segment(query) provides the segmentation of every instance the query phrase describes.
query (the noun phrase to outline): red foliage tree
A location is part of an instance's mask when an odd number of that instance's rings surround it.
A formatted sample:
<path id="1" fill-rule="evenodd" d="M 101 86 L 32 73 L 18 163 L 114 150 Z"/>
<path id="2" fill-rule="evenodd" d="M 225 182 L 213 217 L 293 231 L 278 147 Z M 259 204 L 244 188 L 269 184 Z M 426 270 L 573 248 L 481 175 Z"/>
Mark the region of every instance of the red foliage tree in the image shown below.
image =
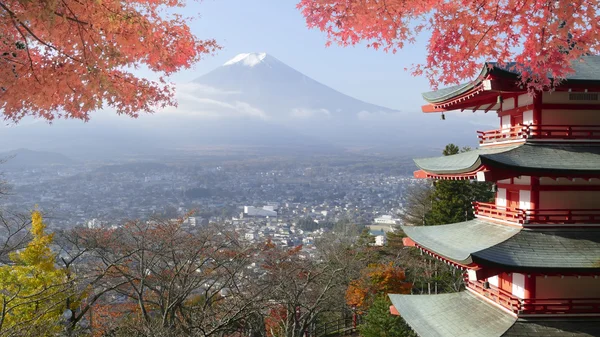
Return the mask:
<path id="1" fill-rule="evenodd" d="M 394 0 L 301 0 L 298 7 L 306 18 L 309 27 L 319 29 L 328 33 L 329 43 L 336 42 L 344 46 L 366 41 L 370 47 L 395 52 L 407 43 L 413 43 L 422 31 L 430 32 L 426 63 L 413 66 L 413 75 L 425 73 L 434 87 L 440 84 L 451 84 L 472 76 L 480 69 L 482 59 L 501 63 L 516 62 L 514 70 L 522 73 L 521 81 L 530 89 L 540 89 L 554 85 L 550 78 L 559 80 L 572 71 L 571 62 L 579 60 L 583 55 L 597 53 L 600 45 L 600 22 L 598 18 L 599 1 L 515 0 L 433 0 L 416 1 Z"/>
<path id="2" fill-rule="evenodd" d="M 28 115 L 52 120 L 56 117 L 76 118 L 87 120 L 90 112 L 107 105 L 115 109 L 117 113 L 136 117 L 139 113 L 174 104 L 173 89 L 164 77 L 180 69 L 189 67 L 203 55 L 214 51 L 218 46 L 214 40 L 201 40 L 194 36 L 180 15 L 172 14 L 174 9 L 185 5 L 185 0 L 143 0 L 121 1 L 113 0 L 91 1 L 67 0 L 54 1 L 28 0 L 1 0 L 0 5 L 0 107 L 5 119 L 17 121 Z M 138 77 L 130 70 L 143 66 L 159 74 L 160 78 L 157 82 Z"/>
<path id="3" fill-rule="evenodd" d="M 388 293 L 405 294 L 410 293 L 413 283 L 405 282 L 406 275 L 403 269 L 394 265 L 391 262 L 387 264 L 371 264 L 361 272 L 361 277 L 351 282 L 346 293 L 346 298 L 347 304 L 360 310 L 365 310 L 369 307 L 372 300 L 379 294 L 390 294 Z"/>

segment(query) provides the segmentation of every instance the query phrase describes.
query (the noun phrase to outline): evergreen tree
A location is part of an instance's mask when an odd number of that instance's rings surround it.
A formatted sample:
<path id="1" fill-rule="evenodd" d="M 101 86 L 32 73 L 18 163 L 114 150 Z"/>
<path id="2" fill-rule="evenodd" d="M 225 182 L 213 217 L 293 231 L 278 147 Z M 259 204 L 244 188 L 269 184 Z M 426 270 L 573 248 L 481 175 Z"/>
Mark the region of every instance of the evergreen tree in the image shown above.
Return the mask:
<path id="1" fill-rule="evenodd" d="M 390 314 L 389 308 L 391 303 L 385 294 L 376 298 L 364 318 L 364 323 L 360 325 L 359 329 L 361 336 L 366 337 L 412 337 L 417 335 L 410 330 L 410 329 L 401 317 Z"/>
<path id="2" fill-rule="evenodd" d="M 425 218 L 425 225 L 438 225 L 447 224 L 470 220 L 474 218 L 472 203 L 474 201 L 480 201 L 487 202 L 493 199 L 493 194 L 490 183 L 472 182 L 468 180 L 441 180 L 435 182 L 432 197 L 432 205 L 430 213 Z M 458 146 L 452 144 L 448 144 L 443 151 L 443 155 L 448 156 L 470 151 L 469 146 L 459 150 Z"/>

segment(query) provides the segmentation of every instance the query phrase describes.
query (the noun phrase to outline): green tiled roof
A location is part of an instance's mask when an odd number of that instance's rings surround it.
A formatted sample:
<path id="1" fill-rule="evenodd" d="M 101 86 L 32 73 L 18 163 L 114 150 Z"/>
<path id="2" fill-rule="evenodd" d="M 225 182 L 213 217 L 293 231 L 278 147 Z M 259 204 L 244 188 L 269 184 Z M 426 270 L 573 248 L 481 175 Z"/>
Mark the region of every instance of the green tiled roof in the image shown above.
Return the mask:
<path id="1" fill-rule="evenodd" d="M 520 319 L 501 337 L 534 337 L 538 336 L 542 337 L 587 337 L 600 336 L 600 319 L 596 318 L 579 319 L 575 318 L 563 319 L 544 319 L 530 320 Z"/>
<path id="2" fill-rule="evenodd" d="M 390 294 L 389 296 L 394 306 L 409 325 L 420 337 L 585 337 L 600 336 L 600 318 L 578 318 L 574 317 L 526 319 L 518 319 L 502 310 L 486 303 L 467 291 L 457 293 L 430 295 L 402 295 Z"/>
<path id="3" fill-rule="evenodd" d="M 501 266 L 516 271 L 542 270 L 546 269 L 569 272 L 600 270 L 600 229 L 595 228 L 583 229 L 557 229 L 553 230 L 539 229 L 525 229 L 497 224 L 477 219 L 471 221 L 439 226 L 402 226 L 403 230 L 410 238 L 421 246 L 452 261 L 463 264 L 477 263 L 484 266 Z"/>
<path id="4" fill-rule="evenodd" d="M 481 82 L 485 77 L 485 75 L 496 72 L 501 72 L 517 78 L 520 74 L 514 70 L 516 63 L 508 63 L 502 66 L 498 65 L 495 61 L 485 63 L 479 76 L 474 80 L 461 84 L 421 94 L 425 100 L 431 103 L 435 103 L 442 102 L 457 96 L 471 89 Z M 566 81 L 570 82 L 591 81 L 600 81 L 600 56 L 584 56 L 581 60 L 572 64 L 574 72 L 566 76 Z"/>
<path id="5" fill-rule="evenodd" d="M 471 263 L 471 254 L 494 246 L 510 238 L 519 232 L 520 228 L 505 226 L 483 221 L 478 219 L 470 221 L 446 225 L 436 226 L 402 226 L 403 231 L 414 241 L 420 245 L 438 254 L 456 262 L 467 264 Z"/>
<path id="6" fill-rule="evenodd" d="M 584 144 L 556 144 L 528 142 L 519 146 L 496 147 L 488 149 L 484 148 L 454 155 L 431 158 L 415 159 L 415 163 L 420 169 L 437 174 L 453 174 L 471 172 L 483 164 L 493 167 L 499 167 L 517 170 L 526 173 L 535 171 L 541 173 L 556 172 L 594 174 L 600 173 L 600 146 Z"/>
<path id="7" fill-rule="evenodd" d="M 394 306 L 414 331 L 421 337 L 499 337 L 515 323 L 516 318 L 501 310 L 485 303 L 468 292 L 464 291 L 459 293 L 432 295 L 400 295 L 390 294 L 389 296 Z"/>
<path id="8" fill-rule="evenodd" d="M 473 253 L 472 259 L 483 264 L 496 264 L 504 266 L 509 266 L 517 272 L 520 268 L 526 270 L 550 268 L 557 270 L 564 270 L 573 271 L 580 270 L 588 272 L 594 269 L 600 270 L 600 229 L 595 229 L 544 230 L 523 230 L 509 239 L 503 242 L 486 249 Z"/>

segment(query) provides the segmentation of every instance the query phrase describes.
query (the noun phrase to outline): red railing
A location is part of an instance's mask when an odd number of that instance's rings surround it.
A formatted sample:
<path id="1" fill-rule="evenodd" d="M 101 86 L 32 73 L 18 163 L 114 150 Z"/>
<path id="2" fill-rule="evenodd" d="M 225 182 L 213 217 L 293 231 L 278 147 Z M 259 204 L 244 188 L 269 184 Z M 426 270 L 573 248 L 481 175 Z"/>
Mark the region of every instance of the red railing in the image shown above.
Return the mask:
<path id="1" fill-rule="evenodd" d="M 485 282 L 479 281 L 467 281 L 467 287 L 471 289 L 494 302 L 499 304 L 517 314 L 526 314 L 530 315 L 541 314 L 596 314 L 600 313 L 600 298 L 587 298 L 575 299 L 571 298 L 549 299 L 520 299 L 508 292 L 488 284 L 486 288 Z"/>
<path id="2" fill-rule="evenodd" d="M 471 281 L 467 281 L 467 287 L 475 291 L 481 295 L 489 299 L 494 302 L 499 304 L 515 313 L 521 312 L 522 308 L 520 299 L 508 292 L 493 286 L 486 287 L 483 281 L 478 281 L 475 282 Z"/>
<path id="3" fill-rule="evenodd" d="M 537 139 L 572 140 L 600 140 L 600 125 L 532 125 L 534 124 L 523 125 L 519 125 L 488 131 L 477 131 L 480 144 L 486 144 L 503 141 L 514 140 Z"/>
<path id="4" fill-rule="evenodd" d="M 525 299 L 521 300 L 522 304 L 522 313 L 527 314 L 577 314 L 600 313 L 600 298 L 583 298 L 581 299 Z"/>
<path id="5" fill-rule="evenodd" d="M 475 215 L 483 216 L 523 224 L 525 219 L 525 211 L 521 209 L 515 208 L 498 206 L 492 203 L 473 202 L 473 207 Z"/>
<path id="6" fill-rule="evenodd" d="M 477 131 L 480 144 L 485 144 L 494 142 L 512 140 L 523 139 L 527 139 L 527 126 L 519 125 L 513 127 L 486 131 Z"/>
<path id="7" fill-rule="evenodd" d="M 600 126 L 596 125 L 527 125 L 527 138 L 537 139 L 535 138 L 550 139 L 600 139 Z"/>
<path id="8" fill-rule="evenodd" d="M 474 214 L 478 216 L 482 216 L 521 224 L 575 224 L 600 223 L 600 209 L 531 209 L 527 210 L 516 208 L 498 206 L 492 203 L 473 202 Z"/>

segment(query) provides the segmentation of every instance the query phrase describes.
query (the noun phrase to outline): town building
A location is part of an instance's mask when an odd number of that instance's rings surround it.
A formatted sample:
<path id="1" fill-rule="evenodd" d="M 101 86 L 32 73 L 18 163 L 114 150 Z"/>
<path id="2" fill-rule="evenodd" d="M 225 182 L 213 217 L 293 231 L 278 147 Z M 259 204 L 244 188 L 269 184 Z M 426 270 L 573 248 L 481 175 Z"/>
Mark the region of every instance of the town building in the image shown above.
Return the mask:
<path id="1" fill-rule="evenodd" d="M 408 236 L 403 243 L 463 271 L 466 289 L 458 293 L 431 295 L 390 295 L 393 305 L 390 309 L 392 313 L 401 315 L 421 337 L 440 336 L 600 336 L 600 57 L 588 56 L 573 64 L 574 72 L 550 91 L 536 92 L 532 96 L 518 83 L 519 75 L 510 64 L 503 66 L 488 62 L 476 79 L 464 84 L 423 94 L 428 103 L 421 109 L 425 112 L 441 112 L 456 110 L 495 112 L 499 118 L 499 129 L 479 133 L 480 147 L 475 150 L 450 156 L 414 160 L 419 169 L 414 177 L 423 178 L 493 182 L 496 193 L 495 203 L 476 202 L 473 206 L 476 219 L 469 221 L 439 226 L 402 226 Z"/>
<path id="2" fill-rule="evenodd" d="M 391 215 L 382 215 L 382 216 L 375 218 L 374 221 L 377 224 L 385 224 L 394 225 L 398 223 L 398 219 L 394 219 Z"/>

